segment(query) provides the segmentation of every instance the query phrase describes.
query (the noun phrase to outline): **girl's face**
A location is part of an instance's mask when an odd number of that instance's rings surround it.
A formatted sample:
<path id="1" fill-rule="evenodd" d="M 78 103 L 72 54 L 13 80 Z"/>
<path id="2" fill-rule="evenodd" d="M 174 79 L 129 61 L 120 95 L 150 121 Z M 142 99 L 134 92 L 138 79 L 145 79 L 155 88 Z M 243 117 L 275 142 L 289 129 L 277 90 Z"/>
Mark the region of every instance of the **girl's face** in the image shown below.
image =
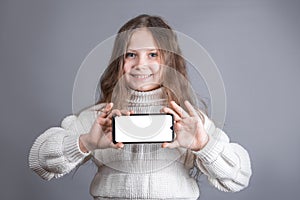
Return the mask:
<path id="1" fill-rule="evenodd" d="M 125 79 L 129 87 L 132 89 L 140 91 L 149 91 L 158 88 L 160 85 L 160 72 L 161 56 L 151 33 L 145 27 L 134 32 L 129 42 L 128 48 L 125 54 L 124 66 Z"/>

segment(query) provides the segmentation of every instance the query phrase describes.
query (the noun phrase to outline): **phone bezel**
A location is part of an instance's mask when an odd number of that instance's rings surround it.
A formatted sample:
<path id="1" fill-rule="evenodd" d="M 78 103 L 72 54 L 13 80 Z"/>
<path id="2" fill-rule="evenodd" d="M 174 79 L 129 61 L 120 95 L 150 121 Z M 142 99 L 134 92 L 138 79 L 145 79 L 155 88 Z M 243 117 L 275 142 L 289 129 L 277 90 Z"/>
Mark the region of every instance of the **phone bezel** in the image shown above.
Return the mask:
<path id="1" fill-rule="evenodd" d="M 151 116 L 160 115 L 170 115 L 172 118 L 172 124 L 171 128 L 172 132 L 172 140 L 170 141 L 152 141 L 146 142 L 148 141 L 129 142 L 121 142 L 124 144 L 141 144 L 158 143 L 163 143 L 165 142 L 169 143 L 173 142 L 175 137 L 174 128 L 174 118 L 173 114 L 167 113 L 140 113 L 138 114 L 131 114 L 128 116 L 146 116 L 153 115 Z M 114 139 L 116 138 L 115 135 L 115 117 L 119 117 L 117 116 L 113 116 L 112 119 L 112 140 L 114 144 L 119 143 Z"/>

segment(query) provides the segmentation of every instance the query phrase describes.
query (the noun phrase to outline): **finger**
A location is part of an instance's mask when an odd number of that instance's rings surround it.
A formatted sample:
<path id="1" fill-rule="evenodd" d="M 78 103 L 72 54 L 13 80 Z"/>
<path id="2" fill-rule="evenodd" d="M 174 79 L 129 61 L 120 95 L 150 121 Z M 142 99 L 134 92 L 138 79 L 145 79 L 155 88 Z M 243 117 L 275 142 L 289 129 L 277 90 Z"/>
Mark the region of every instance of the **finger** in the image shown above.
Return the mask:
<path id="1" fill-rule="evenodd" d="M 113 107 L 113 103 L 109 103 L 105 106 L 106 107 L 102 109 L 100 115 L 100 117 L 106 117 L 112 108 Z"/>
<path id="2" fill-rule="evenodd" d="M 188 117 L 189 116 L 187 112 L 174 101 L 171 101 L 170 103 L 175 112 L 182 118 Z"/>
<path id="3" fill-rule="evenodd" d="M 134 113 L 132 112 L 134 111 L 122 110 L 115 109 L 114 111 L 113 109 L 108 117 L 109 118 L 111 118 L 115 116 L 119 116 L 126 115 L 127 116 Z"/>
<path id="4" fill-rule="evenodd" d="M 105 109 L 106 111 L 107 112 L 111 110 L 113 106 L 113 103 L 111 102 L 107 104 Z"/>
<path id="5" fill-rule="evenodd" d="M 97 121 L 98 121 L 98 125 L 99 124 L 102 126 L 111 126 L 112 124 L 112 120 L 108 118 L 105 118 L 99 117 Z"/>
<path id="6" fill-rule="evenodd" d="M 109 114 L 107 118 L 111 119 L 113 116 L 121 116 L 122 114 L 120 110 L 115 109 L 113 110 L 112 110 L 110 114 Z"/>
<path id="7" fill-rule="evenodd" d="M 115 145 L 117 148 L 123 148 L 124 146 L 124 144 L 120 142 Z"/>
<path id="8" fill-rule="evenodd" d="M 105 124 L 106 118 L 104 118 L 100 116 L 100 117 L 97 118 L 97 123 L 102 126 Z"/>
<path id="9" fill-rule="evenodd" d="M 181 120 L 180 116 L 174 111 L 171 109 L 167 107 L 165 107 L 161 109 L 161 112 L 166 113 L 172 114 L 174 116 L 174 120 L 177 121 Z"/>
<path id="10" fill-rule="evenodd" d="M 186 100 L 184 103 L 188 110 L 190 116 L 194 117 L 198 116 L 198 115 L 195 109 L 191 104 L 190 102 Z"/>
<path id="11" fill-rule="evenodd" d="M 124 144 L 120 142 L 119 142 L 115 144 L 112 142 L 111 141 L 110 147 L 114 148 L 119 149 L 124 147 Z"/>
<path id="12" fill-rule="evenodd" d="M 112 133 L 112 127 L 111 127 L 105 126 L 107 127 L 103 127 L 103 129 L 102 129 L 105 134 L 107 134 L 107 135 Z"/>
<path id="13" fill-rule="evenodd" d="M 108 133 L 112 133 L 112 127 L 111 126 L 106 129 L 106 130 Z"/>
<path id="14" fill-rule="evenodd" d="M 181 128 L 182 128 L 182 124 L 179 122 L 181 121 L 177 122 L 174 124 L 174 130 L 176 133 L 180 132 Z"/>
<path id="15" fill-rule="evenodd" d="M 162 148 L 172 148 L 170 149 L 176 148 L 180 146 L 177 140 L 173 141 L 175 142 L 169 143 L 165 142 L 162 144 Z"/>
<path id="16" fill-rule="evenodd" d="M 126 110 L 122 110 L 120 111 L 122 115 L 126 115 L 127 116 L 131 114 L 131 111 Z"/>

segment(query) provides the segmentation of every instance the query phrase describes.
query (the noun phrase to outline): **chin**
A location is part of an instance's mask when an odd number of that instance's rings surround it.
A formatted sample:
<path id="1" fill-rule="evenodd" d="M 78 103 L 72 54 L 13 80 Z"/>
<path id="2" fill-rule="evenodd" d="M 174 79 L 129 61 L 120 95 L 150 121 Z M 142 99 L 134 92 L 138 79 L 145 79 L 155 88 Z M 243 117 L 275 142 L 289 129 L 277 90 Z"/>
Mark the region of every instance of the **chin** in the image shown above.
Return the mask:
<path id="1" fill-rule="evenodd" d="M 160 85 L 152 85 L 154 86 L 140 87 L 136 88 L 132 88 L 132 89 L 143 92 L 151 91 L 156 89 L 160 88 Z"/>

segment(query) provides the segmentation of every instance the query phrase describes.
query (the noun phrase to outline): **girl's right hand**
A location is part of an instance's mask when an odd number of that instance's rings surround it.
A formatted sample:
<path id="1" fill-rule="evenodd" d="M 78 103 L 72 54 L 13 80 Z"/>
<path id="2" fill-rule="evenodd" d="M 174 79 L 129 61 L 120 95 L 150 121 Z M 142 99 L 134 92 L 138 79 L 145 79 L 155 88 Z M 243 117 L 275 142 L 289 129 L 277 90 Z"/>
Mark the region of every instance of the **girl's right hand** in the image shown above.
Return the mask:
<path id="1" fill-rule="evenodd" d="M 123 143 L 119 143 L 115 144 L 112 142 L 112 116 L 130 115 L 133 111 L 119 110 L 116 109 L 112 110 L 113 104 L 114 103 L 108 103 L 104 109 L 102 110 L 100 114 L 95 121 L 89 133 L 80 135 L 79 143 L 80 149 L 84 152 L 92 151 L 96 149 L 115 148 L 123 148 L 124 144 Z"/>

